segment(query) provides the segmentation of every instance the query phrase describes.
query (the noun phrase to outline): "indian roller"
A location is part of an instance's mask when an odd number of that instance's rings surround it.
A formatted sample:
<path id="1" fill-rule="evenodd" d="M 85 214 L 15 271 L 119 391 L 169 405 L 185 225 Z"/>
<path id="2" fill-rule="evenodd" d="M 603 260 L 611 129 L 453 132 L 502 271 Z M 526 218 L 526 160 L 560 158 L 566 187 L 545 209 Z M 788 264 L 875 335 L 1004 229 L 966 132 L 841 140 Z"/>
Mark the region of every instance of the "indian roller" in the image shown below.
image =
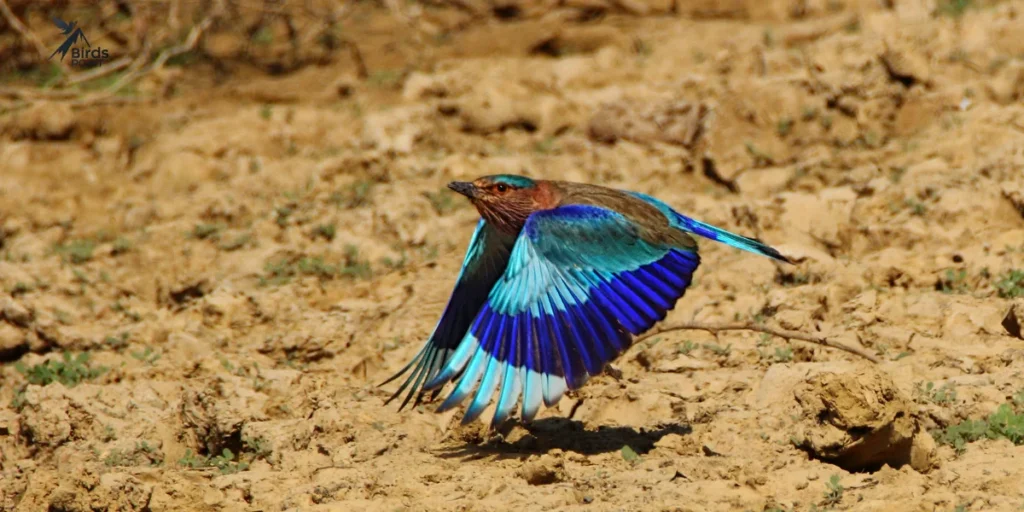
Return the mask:
<path id="1" fill-rule="evenodd" d="M 681 215 L 663 202 L 648 195 L 587 184 L 533 179 L 515 175 L 492 175 L 469 182 L 452 182 L 447 187 L 469 199 L 480 215 L 453 292 L 432 334 L 413 360 L 383 384 L 412 371 L 388 402 L 409 390 L 400 410 L 415 396 L 417 405 L 428 392 L 434 400 L 447 382 L 456 383 L 437 411 L 448 411 L 472 396 L 462 421 L 464 425 L 477 419 L 497 394 L 492 428 L 506 421 L 521 403 L 520 419 L 530 422 L 543 405 L 553 407 L 568 389 L 577 389 L 630 347 L 632 341 L 664 318 L 686 291 L 700 262 L 694 234 L 785 262 L 787 258 L 766 244 Z"/>

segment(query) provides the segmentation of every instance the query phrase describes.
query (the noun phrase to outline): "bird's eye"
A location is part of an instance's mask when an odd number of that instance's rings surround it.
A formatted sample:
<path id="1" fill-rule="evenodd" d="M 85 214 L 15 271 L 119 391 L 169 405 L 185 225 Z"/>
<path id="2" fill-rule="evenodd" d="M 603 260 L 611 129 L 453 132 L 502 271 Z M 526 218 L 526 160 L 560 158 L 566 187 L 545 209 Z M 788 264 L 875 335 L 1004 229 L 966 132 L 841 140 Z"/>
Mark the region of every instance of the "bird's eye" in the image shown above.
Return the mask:
<path id="1" fill-rule="evenodd" d="M 507 191 L 508 190 L 508 186 L 504 184 L 498 183 L 495 188 L 499 193 L 503 193 Z"/>

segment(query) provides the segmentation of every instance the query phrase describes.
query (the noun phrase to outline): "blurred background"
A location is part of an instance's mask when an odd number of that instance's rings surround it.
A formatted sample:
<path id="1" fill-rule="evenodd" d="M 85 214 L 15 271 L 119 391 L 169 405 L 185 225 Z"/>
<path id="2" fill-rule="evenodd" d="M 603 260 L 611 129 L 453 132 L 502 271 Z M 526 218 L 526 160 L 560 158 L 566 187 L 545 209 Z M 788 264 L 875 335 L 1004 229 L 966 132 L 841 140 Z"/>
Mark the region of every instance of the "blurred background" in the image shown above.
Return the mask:
<path id="1" fill-rule="evenodd" d="M 0 0 L 0 507 L 4 510 L 479 510 L 593 508 L 604 510 L 1017 510 L 1024 502 L 1024 337 L 1024 5 L 996 0 L 714 0 L 46 1 Z M 423 404 L 405 412 L 381 404 L 396 386 L 375 386 L 413 357 L 434 326 L 456 277 L 477 213 L 445 184 L 497 172 L 589 182 L 654 194 L 687 215 L 768 242 L 798 262 L 789 267 L 705 241 L 696 281 L 669 321 L 748 322 L 831 336 L 877 355 L 880 365 L 816 345 L 753 333 L 673 332 L 643 341 L 532 425 L 507 425 L 499 435 Z"/>

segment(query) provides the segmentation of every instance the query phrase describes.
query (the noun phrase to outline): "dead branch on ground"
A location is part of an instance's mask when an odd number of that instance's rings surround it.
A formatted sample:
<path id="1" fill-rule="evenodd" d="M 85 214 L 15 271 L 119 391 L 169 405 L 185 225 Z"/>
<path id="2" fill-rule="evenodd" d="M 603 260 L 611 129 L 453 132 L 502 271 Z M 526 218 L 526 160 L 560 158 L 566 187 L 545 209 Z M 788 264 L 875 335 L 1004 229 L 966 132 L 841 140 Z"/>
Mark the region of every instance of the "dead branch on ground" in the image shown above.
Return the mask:
<path id="1" fill-rule="evenodd" d="M 636 340 L 638 342 L 651 337 L 668 332 L 684 330 L 701 330 L 716 334 L 723 331 L 745 330 L 764 333 L 788 340 L 799 340 L 841 350 L 859 356 L 875 363 L 880 363 L 881 359 L 860 347 L 855 347 L 844 344 L 824 335 L 809 334 L 748 323 L 718 324 L 708 324 L 700 322 L 672 322 L 656 326 Z"/>

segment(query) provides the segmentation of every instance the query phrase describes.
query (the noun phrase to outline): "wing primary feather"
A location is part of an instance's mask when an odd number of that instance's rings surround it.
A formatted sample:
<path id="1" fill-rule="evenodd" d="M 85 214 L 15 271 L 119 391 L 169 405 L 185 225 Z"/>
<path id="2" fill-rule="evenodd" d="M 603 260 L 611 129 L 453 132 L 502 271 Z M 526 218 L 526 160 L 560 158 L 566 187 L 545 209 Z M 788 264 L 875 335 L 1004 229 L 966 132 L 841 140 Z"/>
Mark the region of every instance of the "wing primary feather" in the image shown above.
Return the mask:
<path id="1" fill-rule="evenodd" d="M 621 299 L 609 285 L 602 280 L 597 279 L 597 284 L 590 291 L 591 296 L 600 307 L 604 310 L 618 323 L 622 324 L 629 331 L 634 333 L 642 331 L 642 321 L 629 305 L 624 303 Z"/>
<path id="2" fill-rule="evenodd" d="M 678 293 L 673 291 L 666 283 L 665 280 L 659 278 L 651 272 L 658 267 L 659 262 L 654 263 L 638 268 L 634 273 L 637 279 L 643 282 L 649 288 L 665 301 L 670 302 L 676 300 Z"/>
<path id="3" fill-rule="evenodd" d="M 490 351 L 496 338 L 493 336 L 488 336 L 477 348 L 453 391 L 439 407 L 437 412 L 444 412 L 456 406 L 463 401 L 478 384 L 486 362 L 490 359 L 489 351 Z"/>
<path id="4" fill-rule="evenodd" d="M 539 364 L 540 355 L 538 342 L 536 338 L 535 320 L 531 314 L 525 311 L 523 315 L 524 325 L 524 336 L 526 343 L 524 347 L 525 363 L 523 367 L 523 386 L 522 419 L 528 422 L 533 420 L 539 410 L 541 402 L 542 383 L 540 378 L 541 372 Z"/>
<path id="5" fill-rule="evenodd" d="M 422 367 L 421 362 L 427 349 L 431 347 L 425 346 L 423 350 L 415 357 L 398 373 L 379 385 L 382 386 L 390 382 L 403 374 L 416 364 L 416 369 L 389 398 L 385 400 L 385 406 L 401 395 L 414 379 L 413 377 L 417 374 Z"/>
<path id="6" fill-rule="evenodd" d="M 498 425 L 506 420 L 515 406 L 516 397 L 519 392 L 517 388 L 518 368 L 516 363 L 521 343 L 519 336 L 521 335 L 519 323 L 522 314 L 513 317 L 510 333 L 507 342 L 509 346 L 509 356 L 504 363 L 504 375 L 501 382 L 501 389 L 494 416 L 491 425 Z"/>
<path id="7" fill-rule="evenodd" d="M 603 357 L 595 357 L 591 349 L 596 349 L 599 353 L 601 343 L 589 325 L 588 320 L 583 310 L 587 307 L 585 298 L 577 297 L 573 290 L 573 281 L 567 279 L 565 273 L 559 272 L 559 285 L 556 290 L 561 296 L 561 300 L 566 309 L 567 326 L 571 332 L 572 338 L 567 341 L 578 354 L 583 363 L 584 370 L 590 375 L 597 375 L 603 367 Z M 587 346 L 592 340 L 594 345 Z"/>
<path id="8" fill-rule="evenodd" d="M 626 286 L 621 278 L 613 278 L 608 282 L 621 299 L 624 305 L 633 309 L 642 320 L 642 329 L 645 330 L 657 320 L 657 315 L 642 298 L 637 295 L 633 290 Z"/>
<path id="9" fill-rule="evenodd" d="M 491 323 L 495 315 L 486 304 L 479 314 L 450 359 L 442 370 L 430 380 L 424 384 L 424 389 L 431 390 L 439 390 L 445 383 L 454 378 L 462 371 L 474 353 L 484 341 L 491 327 Z M 480 328 L 483 324 L 482 333 Z"/>

